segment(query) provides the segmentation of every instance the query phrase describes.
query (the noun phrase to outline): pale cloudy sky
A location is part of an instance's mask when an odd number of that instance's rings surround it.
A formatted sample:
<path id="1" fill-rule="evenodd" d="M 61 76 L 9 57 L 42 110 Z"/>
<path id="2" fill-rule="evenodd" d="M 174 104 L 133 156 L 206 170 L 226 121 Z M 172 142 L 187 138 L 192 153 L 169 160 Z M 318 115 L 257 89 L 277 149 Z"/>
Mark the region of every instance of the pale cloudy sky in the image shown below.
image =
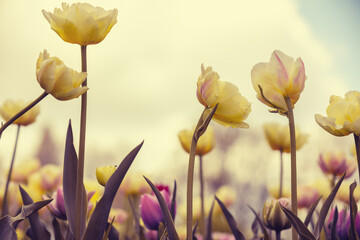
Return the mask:
<path id="1" fill-rule="evenodd" d="M 134 147 L 145 138 L 145 144 L 134 164 L 137 168 L 149 171 L 160 168 L 173 159 L 173 155 L 180 147 L 177 137 L 178 130 L 190 127 L 195 124 L 203 108 L 196 99 L 196 83 L 201 63 L 212 66 L 224 81 L 231 81 L 239 87 L 240 91 L 252 104 L 252 111 L 247 121 L 251 129 L 242 131 L 255 131 L 267 120 L 287 122 L 284 117 L 268 113 L 267 108 L 256 99 L 251 83 L 250 73 L 252 66 L 259 62 L 268 61 L 273 50 L 278 49 L 295 58 L 301 57 L 305 64 L 307 80 L 305 89 L 295 108 L 296 121 L 303 131 L 313 134 L 315 139 L 326 136 L 332 138 L 316 125 L 314 118 L 315 113 L 325 113 L 330 95 L 334 94 L 343 96 L 348 90 L 358 90 L 359 62 L 359 1 L 323 1 L 262 0 L 248 1 L 228 0 L 224 1 L 206 0 L 194 1 L 138 0 L 96 1 L 87 2 L 107 9 L 118 8 L 118 22 L 101 44 L 88 47 L 88 99 L 87 152 L 96 149 L 116 152 L 118 162 Z M 44 49 L 60 58 L 70 67 L 80 70 L 80 47 L 62 41 L 49 25 L 41 13 L 42 8 L 49 11 L 61 6 L 61 1 L 40 1 L 2 0 L 0 4 L 0 83 L 0 103 L 9 98 L 31 100 L 43 93 L 35 78 L 35 64 L 39 53 Z M 37 147 L 43 126 L 49 126 L 60 143 L 64 142 L 68 119 L 72 119 L 75 137 L 79 132 L 80 99 L 61 103 L 49 95 L 41 104 L 41 112 L 36 123 L 22 130 L 18 155 L 20 159 L 33 154 L 32 148 Z M 9 160 L 16 129 L 12 127 L 4 133 L 0 143 L 0 157 L 4 163 Z M 92 167 L 102 166 L 102 162 L 110 163 L 105 159 L 99 159 Z"/>

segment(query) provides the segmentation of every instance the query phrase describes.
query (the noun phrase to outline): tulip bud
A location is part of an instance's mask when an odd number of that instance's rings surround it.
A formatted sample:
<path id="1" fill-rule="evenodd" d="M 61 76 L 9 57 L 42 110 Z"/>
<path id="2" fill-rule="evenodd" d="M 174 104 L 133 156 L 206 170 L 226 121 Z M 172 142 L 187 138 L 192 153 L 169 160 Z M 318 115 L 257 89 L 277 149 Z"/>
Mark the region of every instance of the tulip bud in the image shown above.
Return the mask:
<path id="1" fill-rule="evenodd" d="M 58 187 L 57 191 L 53 194 L 53 201 L 51 202 L 47 205 L 51 212 L 57 217 L 61 219 L 66 220 L 67 218 L 65 208 L 64 198 L 63 191 L 62 187 Z"/>
<path id="2" fill-rule="evenodd" d="M 100 185 L 105 186 L 107 182 L 112 175 L 116 170 L 116 166 L 112 165 L 110 165 L 108 166 L 100 167 L 96 168 L 96 173 L 97 181 L 98 181 Z"/>
<path id="3" fill-rule="evenodd" d="M 20 101 L 6 100 L 0 109 L 0 114 L 6 122 L 7 121 L 11 119 L 11 118 L 25 108 L 25 107 L 29 104 L 24 101 Z M 39 114 L 40 108 L 39 106 L 35 106 L 32 108 L 20 117 L 14 121 L 14 124 L 23 125 L 21 126 L 26 126 L 34 122 L 35 122 L 37 115 Z"/>
<path id="4" fill-rule="evenodd" d="M 338 218 L 336 225 L 336 232 L 340 240 L 347 240 L 351 238 L 349 238 L 350 218 L 350 212 L 347 212 L 347 211 L 343 209 L 339 211 Z M 360 234 L 360 212 L 358 212 L 355 217 L 355 230 L 359 236 Z M 335 212 L 335 208 L 333 208 L 330 213 L 328 220 L 327 225 L 328 230 L 331 230 L 331 225 L 333 221 Z"/>
<path id="5" fill-rule="evenodd" d="M 269 228 L 270 229 L 277 231 L 281 231 L 287 229 L 291 227 L 291 223 L 283 212 L 280 207 L 280 204 L 286 208 L 290 210 L 290 206 L 289 199 L 283 198 L 279 198 L 281 199 L 272 199 L 266 202 L 263 209 L 263 219 L 265 226 Z"/>
<path id="6" fill-rule="evenodd" d="M 151 230 L 158 230 L 159 224 L 164 221 L 162 211 L 160 206 L 156 197 L 153 192 L 153 194 L 144 194 L 141 196 L 140 203 L 140 211 L 142 219 L 146 227 Z M 170 193 L 168 187 L 160 186 L 159 185 L 158 189 L 162 195 L 168 207 L 168 208 L 170 212 L 171 204 Z"/>
<path id="7" fill-rule="evenodd" d="M 196 155 L 204 155 L 211 151 L 214 147 L 215 143 L 215 138 L 213 129 L 210 125 L 206 130 L 204 134 L 200 137 L 197 143 L 196 151 Z M 178 133 L 178 137 L 183 148 L 186 152 L 190 153 L 192 138 L 194 132 L 194 128 L 193 130 L 184 129 Z"/>
<path id="8" fill-rule="evenodd" d="M 356 168 L 356 161 L 354 157 L 349 159 L 346 157 L 344 152 L 326 152 L 321 154 L 320 153 L 318 163 L 320 167 L 324 174 L 328 174 L 334 176 L 340 176 L 345 172 L 347 173 L 346 174 L 345 178 L 349 178 L 355 172 Z"/>
<path id="9" fill-rule="evenodd" d="M 36 72 L 37 80 L 42 88 L 48 93 L 52 95 L 59 100 L 68 100 L 79 97 L 89 89 L 87 87 L 83 87 L 79 86 L 86 80 L 87 73 L 81 72 L 77 72 L 72 69 L 65 66 L 63 62 L 59 58 L 55 57 L 50 57 L 45 49 L 44 52 L 39 55 L 36 66 Z"/>

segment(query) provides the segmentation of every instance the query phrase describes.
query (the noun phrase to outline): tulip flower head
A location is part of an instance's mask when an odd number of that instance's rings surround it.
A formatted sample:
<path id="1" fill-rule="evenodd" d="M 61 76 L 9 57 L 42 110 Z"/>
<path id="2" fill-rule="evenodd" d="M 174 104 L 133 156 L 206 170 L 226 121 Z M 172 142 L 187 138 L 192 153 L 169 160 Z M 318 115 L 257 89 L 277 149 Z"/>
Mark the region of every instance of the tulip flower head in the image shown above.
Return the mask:
<path id="1" fill-rule="evenodd" d="M 319 192 L 316 187 L 305 185 L 301 186 L 299 186 L 298 191 L 298 208 L 310 208 L 312 204 L 316 201 L 319 196 Z"/>
<path id="2" fill-rule="evenodd" d="M 100 167 L 96 168 L 96 177 L 100 185 L 105 186 L 107 182 L 115 171 L 116 171 L 116 166 L 112 165 L 110 165 L 108 166 Z"/>
<path id="3" fill-rule="evenodd" d="M 159 224 L 164 221 L 163 215 L 161 209 L 161 208 L 156 197 L 154 193 L 150 194 L 144 194 L 141 196 L 140 203 L 140 211 L 142 219 L 146 227 L 150 230 L 158 230 Z M 171 201 L 169 189 L 167 186 L 159 185 L 161 186 L 157 186 L 158 189 L 162 195 L 168 207 L 168 208 L 170 212 L 171 205 Z"/>
<path id="4" fill-rule="evenodd" d="M 52 198 L 54 200 L 47 205 L 51 212 L 57 217 L 61 219 L 66 220 L 67 218 L 65 208 L 64 196 L 62 187 L 58 187 L 57 191 L 53 194 Z"/>
<path id="5" fill-rule="evenodd" d="M 251 111 L 251 103 L 248 102 L 246 98 L 241 95 L 237 86 L 229 82 L 225 82 L 220 80 L 220 76 L 212 70 L 212 67 L 207 67 L 206 70 L 202 64 L 201 67 L 201 73 L 198 79 L 197 86 L 197 97 L 200 103 L 206 107 L 210 108 L 214 108 L 218 104 L 217 109 L 213 117 L 215 121 L 223 125 L 227 126 L 243 128 L 249 128 L 248 124 L 244 122 L 247 117 Z"/>
<path id="6" fill-rule="evenodd" d="M 281 231 L 287 229 L 291 227 L 291 224 L 289 220 L 283 212 L 280 207 L 280 204 L 286 208 L 290 210 L 290 204 L 289 199 L 285 198 L 282 198 L 278 199 L 272 199 L 266 202 L 263 209 L 263 219 L 265 226 L 269 228 L 270 229 L 277 231 Z"/>
<path id="7" fill-rule="evenodd" d="M 11 100 L 6 100 L 0 108 L 0 114 L 6 122 L 7 121 L 11 119 L 11 118 L 25 108 L 29 103 L 25 103 L 27 102 L 21 100 L 17 101 Z M 15 124 L 23 126 L 26 126 L 34 122 L 35 122 L 37 115 L 39 114 L 40 108 L 39 106 L 35 106 L 32 108 L 20 117 L 14 121 L 14 125 Z"/>
<path id="8" fill-rule="evenodd" d="M 323 173 L 328 175 L 335 176 L 340 176 L 345 172 L 346 172 L 346 176 L 344 177 L 348 178 L 352 176 L 356 169 L 356 162 L 355 158 L 351 158 L 349 159 L 346 157 L 344 152 L 326 152 L 319 155 L 319 159 L 318 163 Z"/>
<path id="9" fill-rule="evenodd" d="M 284 152 L 290 153 L 290 137 L 289 126 L 287 125 L 283 125 L 273 122 L 271 123 L 267 123 L 263 125 L 263 129 L 265 134 L 266 139 L 270 146 L 273 150 L 278 150 Z M 296 149 L 298 150 L 306 143 L 309 136 L 309 135 L 301 133 L 298 128 L 297 130 L 296 128 Z"/>
<path id="10" fill-rule="evenodd" d="M 349 188 L 352 182 L 350 182 L 346 181 L 341 184 L 339 189 L 336 195 L 336 199 L 348 205 L 350 204 L 349 197 Z M 359 202 L 360 198 L 360 188 L 357 186 L 354 190 L 353 195 L 355 202 Z"/>
<path id="11" fill-rule="evenodd" d="M 316 114 L 315 117 L 316 122 L 325 130 L 331 134 L 337 136 L 345 136 L 353 133 L 359 136 L 360 134 L 360 92 L 356 91 L 350 91 L 345 94 L 345 98 L 340 97 L 334 95 L 330 97 L 329 105 L 326 110 L 327 118 L 319 114 Z"/>
<path id="12" fill-rule="evenodd" d="M 86 80 L 87 74 L 83 72 L 79 73 L 68 67 L 57 57 L 50 57 L 45 49 L 39 56 L 36 66 L 36 72 L 37 80 L 42 88 L 48 93 L 52 95 L 59 100 L 68 100 L 79 97 L 89 89 L 86 87 L 81 87 L 81 84 Z"/>
<path id="13" fill-rule="evenodd" d="M 215 144 L 215 138 L 213 128 L 209 126 L 203 135 L 201 135 L 197 143 L 196 151 L 196 155 L 204 155 L 211 151 L 214 148 Z M 178 137 L 183 148 L 187 153 L 190 153 L 191 143 L 194 131 L 194 129 L 190 130 L 188 129 L 184 129 L 178 133 Z"/>
<path id="14" fill-rule="evenodd" d="M 95 7 L 87 3 L 75 3 L 69 6 L 68 4 L 64 3 L 62 5 L 62 9 L 56 8 L 53 13 L 42 10 L 43 15 L 50 24 L 52 29 L 66 42 L 82 45 L 82 46 L 100 43 L 106 36 L 117 21 L 117 16 L 118 12 L 117 9 L 109 10 L 107 11 L 100 7 Z"/>
<path id="15" fill-rule="evenodd" d="M 257 98 L 262 102 L 280 113 L 285 114 L 288 110 L 285 100 L 285 98 L 289 98 L 293 108 L 295 103 L 297 102 L 303 89 L 304 89 L 306 77 L 304 64 L 300 57 L 295 60 L 291 57 L 286 55 L 279 50 L 275 50 L 272 54 L 269 62 L 259 63 L 254 66 L 251 72 L 252 84 L 257 94 Z"/>
<path id="16" fill-rule="evenodd" d="M 347 211 L 343 209 L 339 211 L 338 215 L 338 219 L 336 225 L 336 232 L 340 240 L 349 240 L 350 216 L 350 212 Z M 360 213 L 358 212 L 355 217 L 355 230 L 357 233 L 357 235 L 360 235 Z M 333 221 L 335 212 L 335 208 L 333 208 L 330 213 L 327 224 L 327 228 L 330 233 L 331 227 L 331 225 Z"/>

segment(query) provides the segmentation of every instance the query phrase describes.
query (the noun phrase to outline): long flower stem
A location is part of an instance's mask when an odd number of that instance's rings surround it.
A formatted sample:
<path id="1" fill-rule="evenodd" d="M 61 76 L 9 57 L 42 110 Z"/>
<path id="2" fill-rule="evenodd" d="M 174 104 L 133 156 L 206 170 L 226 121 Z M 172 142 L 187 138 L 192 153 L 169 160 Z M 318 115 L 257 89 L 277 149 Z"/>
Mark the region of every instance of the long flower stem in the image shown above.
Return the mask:
<path id="1" fill-rule="evenodd" d="M 285 100 L 288 110 L 287 115 L 289 122 L 290 137 L 291 157 L 291 203 L 292 211 L 296 216 L 297 214 L 297 179 L 296 158 L 296 144 L 295 125 L 293 111 L 292 104 L 290 98 L 286 97 L 285 96 Z M 296 240 L 298 239 L 298 235 L 293 226 L 292 229 L 292 240 Z"/>
<path id="2" fill-rule="evenodd" d="M 195 161 L 197 142 L 198 140 L 196 136 L 196 133 L 199 127 L 202 125 L 203 121 L 203 117 L 204 113 L 207 108 L 205 108 L 205 109 L 201 115 L 198 122 L 193 135 L 191 145 L 189 157 L 189 161 L 187 179 L 187 214 L 186 218 L 187 218 L 186 224 L 187 228 L 187 240 L 192 240 L 192 233 L 193 211 L 193 189 L 194 167 Z"/>
<path id="3" fill-rule="evenodd" d="M 276 240 L 281 240 L 281 231 L 276 231 Z"/>
<path id="4" fill-rule="evenodd" d="M 204 186 L 203 167 L 203 159 L 202 155 L 199 155 L 199 172 L 200 188 L 200 192 L 201 210 L 201 217 L 199 225 L 199 230 L 202 236 L 205 237 L 205 219 L 204 200 Z"/>
<path id="5" fill-rule="evenodd" d="M 84 196 L 83 189 L 84 163 L 85 155 L 85 140 L 86 130 L 87 96 L 87 91 L 81 97 L 81 110 L 80 129 L 79 152 L 78 166 L 77 171 L 76 194 L 76 227 L 75 240 L 79 240 L 82 238 L 81 234 L 81 230 L 82 222 L 86 220 L 83 219 L 82 206 L 87 203 L 83 197 Z M 82 72 L 87 72 L 86 46 L 81 46 L 81 58 Z M 82 84 L 83 88 L 87 86 L 87 78 Z"/>
<path id="6" fill-rule="evenodd" d="M 15 115 L 4 124 L 1 126 L 0 131 L 0 137 L 5 129 L 9 126 L 21 116 L 24 114 L 37 104 L 49 94 L 47 92 L 43 92 L 42 94 L 27 106 L 18 113 Z"/>
<path id="7" fill-rule="evenodd" d="M 360 140 L 359 135 L 358 137 L 355 133 L 354 135 L 355 145 L 357 160 L 358 166 L 359 180 L 360 178 Z"/>
<path id="8" fill-rule="evenodd" d="M 283 188 L 283 152 L 284 151 L 280 150 L 280 176 L 279 191 L 279 198 L 283 197 L 282 196 Z"/>
<path id="9" fill-rule="evenodd" d="M 4 193 L 3 196 L 2 213 L 2 217 L 8 214 L 9 212 L 7 199 L 8 187 L 10 182 L 13 166 L 14 164 L 17 147 L 19 135 L 21 125 L 18 125 L 17 130 L 15 141 L 15 143 L 13 153 L 9 170 L 7 178 L 7 180 Z"/>

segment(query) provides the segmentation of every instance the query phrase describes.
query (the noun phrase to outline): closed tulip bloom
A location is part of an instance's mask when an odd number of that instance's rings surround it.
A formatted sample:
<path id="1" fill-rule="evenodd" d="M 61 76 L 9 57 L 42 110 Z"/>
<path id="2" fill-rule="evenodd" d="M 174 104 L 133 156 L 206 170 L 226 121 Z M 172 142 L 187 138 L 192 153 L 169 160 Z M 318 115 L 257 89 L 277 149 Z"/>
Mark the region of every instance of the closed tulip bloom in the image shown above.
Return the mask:
<path id="1" fill-rule="evenodd" d="M 346 172 L 346 176 L 344 177 L 349 178 L 353 174 L 356 169 L 356 161 L 353 157 L 349 159 L 346 157 L 344 152 L 325 152 L 321 154 L 320 153 L 318 163 L 323 173 L 330 175 L 336 176 L 340 176 L 345 172 Z"/>
<path id="2" fill-rule="evenodd" d="M 144 194 L 141 196 L 140 203 L 140 209 L 141 217 L 146 227 L 151 230 L 158 230 L 159 224 L 164 221 L 163 215 L 158 201 L 155 195 L 156 194 Z M 162 195 L 168 207 L 168 208 L 170 212 L 171 205 L 171 201 L 169 189 L 168 187 L 160 186 L 159 185 L 158 189 Z"/>
<path id="3" fill-rule="evenodd" d="M 265 134 L 266 139 L 270 146 L 273 150 L 278 150 L 284 152 L 290 153 L 290 137 L 289 126 L 287 125 L 283 125 L 273 122 L 269 123 L 267 123 L 263 125 L 263 129 Z M 296 149 L 298 150 L 306 143 L 309 136 L 309 135 L 301 133 L 298 128 L 297 130 L 296 128 Z"/>
<path id="4" fill-rule="evenodd" d="M 286 113 L 288 110 L 284 97 L 290 98 L 293 109 L 296 102 L 297 102 L 304 88 L 306 79 L 304 63 L 302 61 L 300 57 L 295 60 L 291 57 L 286 55 L 279 50 L 275 50 L 272 54 L 269 62 L 259 63 L 254 66 L 251 72 L 252 84 L 257 94 L 257 98 L 266 105 L 277 110 L 281 113 Z"/>
<path id="5" fill-rule="evenodd" d="M 50 24 L 52 29 L 66 42 L 82 45 L 82 46 L 99 43 L 103 40 L 117 21 L 117 9 L 109 10 L 107 11 L 100 7 L 95 7 L 87 3 L 75 3 L 70 6 L 64 2 L 62 5 L 62 9 L 55 8 L 54 13 L 51 13 L 44 10 L 42 11 L 45 18 Z"/>
<path id="6" fill-rule="evenodd" d="M 290 210 L 290 204 L 289 199 L 285 198 L 281 198 L 279 199 L 274 199 L 268 200 L 265 204 L 263 208 L 263 221 L 266 227 L 273 230 L 277 231 L 281 231 L 287 229 L 291 227 L 291 224 L 289 220 L 281 209 L 280 204 L 286 208 Z"/>
<path id="7" fill-rule="evenodd" d="M 325 130 L 330 133 L 336 136 L 345 136 L 353 133 L 359 136 L 360 134 L 360 92 L 356 91 L 350 91 L 345 94 L 345 98 L 340 97 L 334 95 L 330 97 L 329 105 L 326 110 L 327 118 L 319 114 L 316 114 L 315 117 L 316 122 Z"/>
<path id="8" fill-rule="evenodd" d="M 57 191 L 54 193 L 52 197 L 53 201 L 47 205 L 51 212 L 57 217 L 61 219 L 66 220 L 67 218 L 65 209 L 65 205 L 63 191 L 62 187 L 58 187 Z"/>
<path id="9" fill-rule="evenodd" d="M 100 185 L 105 186 L 107 182 L 112 175 L 116 170 L 116 166 L 112 165 L 110 165 L 108 166 L 100 167 L 96 168 L 96 175 L 97 181 L 98 181 Z"/>
<path id="10" fill-rule="evenodd" d="M 305 185 L 303 186 L 299 186 L 298 191 L 298 207 L 301 208 L 310 208 L 312 204 L 316 201 L 319 196 L 319 192 L 316 187 Z"/>
<path id="11" fill-rule="evenodd" d="M 25 108 L 30 102 L 26 102 L 21 100 L 16 101 L 12 100 L 6 100 L 0 108 L 0 114 L 5 121 L 9 120 L 15 115 Z M 25 126 L 26 126 L 34 122 L 35 122 L 37 115 L 39 114 L 40 108 L 39 106 L 35 106 L 32 108 L 20 117 L 14 121 L 14 124 Z"/>
<path id="12" fill-rule="evenodd" d="M 209 126 L 205 132 L 199 139 L 197 143 L 196 151 L 196 155 L 204 155 L 211 151 L 214 148 L 215 144 L 215 138 L 213 128 Z M 194 131 L 194 129 L 190 130 L 188 129 L 184 129 L 178 133 L 178 137 L 183 148 L 186 152 L 190 153 L 191 144 L 192 138 Z"/>
<path id="13" fill-rule="evenodd" d="M 11 177 L 11 180 L 17 183 L 27 183 L 31 175 L 39 170 L 41 166 L 39 159 L 31 158 L 30 158 L 15 164 Z"/>
<path id="14" fill-rule="evenodd" d="M 336 225 L 336 233 L 338 236 L 340 240 L 349 240 L 350 216 L 350 212 L 343 209 L 341 209 L 338 214 L 338 219 Z M 360 213 L 358 212 L 355 217 L 355 230 L 357 233 L 357 235 L 360 235 Z M 333 221 L 335 212 L 335 208 L 333 208 L 330 213 L 327 224 L 327 228 L 330 233 L 331 227 L 331 225 Z"/>
<path id="15" fill-rule="evenodd" d="M 248 124 L 244 122 L 247 117 L 251 111 L 251 103 L 248 102 L 246 98 L 241 95 L 237 86 L 229 82 L 225 82 L 220 80 L 218 73 L 214 72 L 211 67 L 204 68 L 203 64 L 201 67 L 201 74 L 198 79 L 197 86 L 197 97 L 200 103 L 206 107 L 213 108 L 218 104 L 217 110 L 214 115 L 214 120 L 223 125 L 227 126 L 243 128 L 249 128 Z"/>
<path id="16" fill-rule="evenodd" d="M 45 49 L 44 52 L 40 53 L 38 60 L 37 59 L 36 72 L 37 80 L 42 88 L 48 93 L 52 95 L 59 100 L 68 100 L 79 97 L 89 89 L 86 87 L 81 87 L 81 85 L 86 79 L 88 73 L 81 72 L 77 72 L 72 69 L 65 66 L 63 62 L 59 58 L 55 57 L 50 57 Z"/>

